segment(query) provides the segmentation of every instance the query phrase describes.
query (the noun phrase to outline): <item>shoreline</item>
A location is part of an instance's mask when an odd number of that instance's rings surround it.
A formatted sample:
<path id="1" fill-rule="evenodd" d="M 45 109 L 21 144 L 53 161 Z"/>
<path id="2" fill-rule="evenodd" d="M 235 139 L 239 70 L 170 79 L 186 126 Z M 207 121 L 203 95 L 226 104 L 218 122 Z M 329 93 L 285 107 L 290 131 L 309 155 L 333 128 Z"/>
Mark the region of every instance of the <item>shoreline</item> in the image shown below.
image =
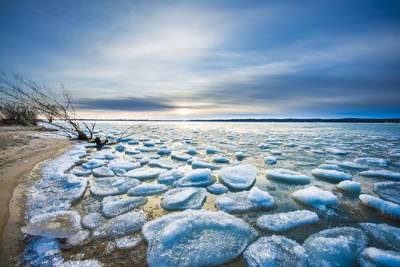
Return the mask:
<path id="1" fill-rule="evenodd" d="M 1 236 L 0 249 L 0 265 L 11 266 L 7 265 L 15 261 L 15 257 L 19 255 L 21 248 L 22 234 L 19 229 L 24 224 L 25 190 L 30 183 L 40 177 L 40 165 L 45 161 L 54 157 L 59 154 L 64 152 L 71 145 L 70 140 L 51 137 L 29 128 L 19 127 L 2 127 L 2 133 L 0 133 L 1 152 L 0 159 L 0 232 Z"/>

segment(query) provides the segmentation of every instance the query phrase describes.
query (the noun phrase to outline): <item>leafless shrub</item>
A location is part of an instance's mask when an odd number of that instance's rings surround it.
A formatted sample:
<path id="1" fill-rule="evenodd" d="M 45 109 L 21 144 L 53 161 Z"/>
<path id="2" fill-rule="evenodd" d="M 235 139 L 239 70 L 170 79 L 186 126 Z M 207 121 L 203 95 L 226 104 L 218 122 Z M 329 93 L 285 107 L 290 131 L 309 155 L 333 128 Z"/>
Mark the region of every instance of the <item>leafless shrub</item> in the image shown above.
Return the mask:
<path id="1" fill-rule="evenodd" d="M 5 103 L 0 103 L 0 115 L 1 121 L 5 124 L 9 124 L 30 125 L 35 125 L 37 120 L 37 113 L 35 110 L 28 106 L 19 103 L 7 102 L 3 102 Z"/>
<path id="2" fill-rule="evenodd" d="M 65 90 L 64 86 L 61 85 L 61 94 L 56 95 L 46 86 L 35 81 L 27 79 L 20 75 L 7 76 L 6 74 L 2 73 L 0 75 L 0 92 L 8 103 L 17 103 L 30 109 L 47 118 L 50 123 L 63 131 L 70 136 L 79 140 L 92 140 L 95 124 L 88 125 L 87 123 L 83 122 L 81 124 L 76 116 L 76 114 L 71 95 Z M 55 123 L 54 120 L 62 121 L 62 123 Z"/>

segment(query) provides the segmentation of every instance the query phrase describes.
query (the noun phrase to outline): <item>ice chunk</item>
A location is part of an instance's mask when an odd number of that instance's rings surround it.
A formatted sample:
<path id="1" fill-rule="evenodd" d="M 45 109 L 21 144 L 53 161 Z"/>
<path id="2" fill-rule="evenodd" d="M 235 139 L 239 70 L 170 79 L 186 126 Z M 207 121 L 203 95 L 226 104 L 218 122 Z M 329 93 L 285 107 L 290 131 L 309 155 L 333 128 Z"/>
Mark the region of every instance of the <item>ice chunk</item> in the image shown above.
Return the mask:
<path id="1" fill-rule="evenodd" d="M 23 253 L 23 262 L 24 262 L 23 266 L 41 267 L 42 266 L 59 266 L 63 261 L 61 253 L 59 241 L 55 239 L 51 238 L 41 237 L 34 237 L 29 239 Z"/>
<path id="2" fill-rule="evenodd" d="M 158 177 L 162 171 L 160 169 L 152 168 L 140 168 L 138 169 L 132 170 L 126 173 L 125 176 L 132 178 L 138 179 L 139 180 L 143 180 L 154 179 Z"/>
<path id="3" fill-rule="evenodd" d="M 349 193 L 358 194 L 361 192 L 361 185 L 359 182 L 349 181 L 348 179 L 337 184 L 336 187 L 341 190 Z"/>
<path id="4" fill-rule="evenodd" d="M 269 237 L 262 237 L 252 244 L 244 251 L 243 256 L 246 261 L 247 266 L 251 267 L 272 266 L 281 266 L 302 267 L 307 265 L 307 256 L 304 248 L 296 242 L 283 236 L 278 236 L 274 235 Z"/>
<path id="5" fill-rule="evenodd" d="M 206 191 L 204 188 L 192 187 L 186 188 L 178 188 L 172 189 L 166 192 L 163 197 L 161 203 L 161 207 L 167 210 L 175 210 L 196 209 L 200 209 L 202 206 L 206 198 Z"/>
<path id="6" fill-rule="evenodd" d="M 197 160 L 193 160 L 191 165 L 193 169 L 202 168 L 207 168 L 213 170 L 220 169 L 221 167 L 215 164 L 195 159 Z"/>
<path id="7" fill-rule="evenodd" d="M 129 190 L 127 194 L 133 196 L 146 196 L 160 194 L 168 190 L 168 188 L 167 186 L 163 184 L 149 183 L 143 183 Z"/>
<path id="8" fill-rule="evenodd" d="M 168 160 L 150 160 L 148 164 L 151 167 L 155 167 L 165 169 L 173 169 L 175 166 L 173 162 Z"/>
<path id="9" fill-rule="evenodd" d="M 350 152 L 337 148 L 333 147 L 329 147 L 331 148 L 326 148 L 325 151 L 331 154 L 343 156 L 344 155 L 348 155 Z"/>
<path id="10" fill-rule="evenodd" d="M 388 164 L 388 160 L 380 158 L 368 157 L 360 157 L 362 158 L 358 158 L 354 159 L 354 162 L 360 164 L 365 165 L 369 165 L 382 167 L 386 167 Z"/>
<path id="11" fill-rule="evenodd" d="M 256 168 L 251 165 L 238 165 L 231 167 L 226 167 L 222 169 L 218 172 L 220 182 L 227 186 L 229 188 L 235 190 L 243 190 L 251 188 L 254 184 L 256 180 L 257 172 Z"/>
<path id="12" fill-rule="evenodd" d="M 128 148 L 125 150 L 125 154 L 130 155 L 137 155 L 141 153 L 139 150 L 130 148 Z"/>
<path id="13" fill-rule="evenodd" d="M 34 216 L 30 219 L 28 225 L 21 228 L 22 232 L 30 235 L 47 237 L 60 238 L 67 238 L 74 235 L 81 230 L 81 217 L 77 212 L 73 211 L 60 211 L 56 212 L 46 213 Z"/>
<path id="14" fill-rule="evenodd" d="M 182 266 L 180 267 L 211 266 L 215 266 L 229 262 L 239 256 L 242 252 L 257 236 L 257 232 L 248 224 L 243 220 L 222 212 L 187 210 L 187 211 L 171 214 L 161 217 L 146 224 L 143 228 L 143 234 L 148 243 L 147 261 L 150 267 L 159 267 L 157 266 L 169 267 Z"/>
<path id="15" fill-rule="evenodd" d="M 228 192 L 229 191 L 227 187 L 222 184 L 217 183 L 212 185 L 211 185 L 207 187 L 207 190 L 211 193 L 217 195 L 223 194 Z"/>
<path id="16" fill-rule="evenodd" d="M 394 219 L 400 220 L 400 205 L 395 204 L 395 203 L 383 200 L 374 196 L 365 194 L 360 194 L 359 198 L 363 204 L 378 211 L 380 213 L 385 216 L 390 217 Z"/>
<path id="17" fill-rule="evenodd" d="M 388 179 L 395 180 L 400 180 L 400 172 L 396 172 L 387 170 L 370 170 L 366 171 L 363 171 L 358 174 L 365 177 L 372 177 Z"/>
<path id="18" fill-rule="evenodd" d="M 89 231 L 85 230 L 82 230 L 67 238 L 67 246 L 80 246 L 88 242 L 89 235 L 90 235 Z"/>
<path id="19" fill-rule="evenodd" d="M 211 172 L 209 169 L 198 169 L 200 170 L 196 170 L 192 171 L 188 174 L 174 183 L 175 186 L 186 187 L 206 187 L 214 183 L 215 179 L 212 177 Z"/>
<path id="20" fill-rule="evenodd" d="M 122 169 L 126 171 L 128 171 L 132 170 L 141 166 L 139 162 L 134 162 L 118 160 L 114 160 L 116 161 L 113 161 L 108 164 L 108 168 L 109 168 L 112 170 L 118 169 Z"/>
<path id="21" fill-rule="evenodd" d="M 78 167 L 73 169 L 72 174 L 79 177 L 87 176 L 91 175 L 91 170 L 80 167 Z"/>
<path id="22" fill-rule="evenodd" d="M 182 161 L 186 161 L 192 158 L 192 156 L 188 154 L 176 152 L 175 152 L 171 154 L 171 158 L 177 160 Z"/>
<path id="23" fill-rule="evenodd" d="M 263 149 L 267 149 L 271 147 L 271 146 L 265 143 L 262 143 L 258 145 L 258 148 Z"/>
<path id="24" fill-rule="evenodd" d="M 105 197 L 102 201 L 102 212 L 104 216 L 109 217 L 114 217 L 121 214 L 132 210 L 147 203 L 147 198 L 143 197 L 135 197 L 115 196 L 108 196 L 110 197 Z"/>
<path id="25" fill-rule="evenodd" d="M 146 220 L 146 217 L 143 211 L 133 211 L 118 216 L 111 219 L 107 221 L 99 227 L 93 232 L 93 237 L 98 238 L 111 238 L 122 237 L 135 232 L 140 231 Z"/>
<path id="26" fill-rule="evenodd" d="M 83 168 L 88 169 L 94 169 L 102 166 L 106 164 L 105 163 L 103 160 L 95 159 L 90 159 L 90 160 L 83 164 L 82 165 Z"/>
<path id="27" fill-rule="evenodd" d="M 382 250 L 374 247 L 369 247 L 365 249 L 364 250 L 361 255 L 360 263 L 362 267 L 378 267 L 382 266 L 387 267 L 396 267 L 400 266 L 400 252 Z"/>
<path id="28" fill-rule="evenodd" d="M 267 156 L 264 160 L 266 164 L 270 165 L 274 165 L 278 162 L 277 161 L 276 157 L 272 156 Z"/>
<path id="29" fill-rule="evenodd" d="M 122 144 L 120 143 L 115 146 L 115 150 L 119 152 L 123 152 L 125 149 L 126 147 Z"/>
<path id="30" fill-rule="evenodd" d="M 319 266 L 356 266 L 358 258 L 360 254 L 366 246 L 368 242 L 367 237 L 364 232 L 359 229 L 348 227 L 336 227 L 338 228 L 327 229 L 312 235 L 304 241 L 303 246 L 305 248 L 309 258 L 308 262 L 308 266 Z"/>
<path id="31" fill-rule="evenodd" d="M 343 170 L 336 164 L 328 163 L 324 163 L 326 164 L 322 164 L 317 167 L 320 169 L 331 170 L 335 170 L 339 171 Z"/>
<path id="32" fill-rule="evenodd" d="M 226 157 L 221 155 L 217 155 L 213 158 L 213 162 L 216 163 L 229 163 L 229 159 Z"/>
<path id="33" fill-rule="evenodd" d="M 351 180 L 352 178 L 352 176 L 344 172 L 336 170 L 330 170 L 318 168 L 311 171 L 312 175 L 320 179 L 329 180 L 327 181 L 335 182 L 339 182 L 345 180 Z"/>
<path id="34" fill-rule="evenodd" d="M 85 228 L 92 230 L 96 228 L 105 222 L 105 218 L 99 213 L 95 212 L 91 213 L 90 213 L 82 218 L 82 226 Z"/>
<path id="35" fill-rule="evenodd" d="M 234 153 L 236 154 L 235 155 L 236 159 L 240 161 L 244 159 L 246 156 L 245 152 L 239 151 Z"/>
<path id="36" fill-rule="evenodd" d="M 366 232 L 370 239 L 379 244 L 379 245 L 391 250 L 400 251 L 400 228 L 388 225 L 388 224 L 360 223 L 361 228 Z"/>
<path id="37" fill-rule="evenodd" d="M 373 191 L 377 194 L 382 198 L 400 205 L 400 182 L 394 182 L 391 181 L 387 182 L 374 183 Z"/>
<path id="38" fill-rule="evenodd" d="M 158 182 L 167 185 L 171 185 L 176 181 L 183 177 L 184 176 L 183 172 L 177 169 L 171 169 L 160 174 L 158 178 L 157 179 Z"/>
<path id="39" fill-rule="evenodd" d="M 301 189 L 294 192 L 291 195 L 292 198 L 297 201 L 304 205 L 312 207 L 323 210 L 325 210 L 328 206 L 337 204 L 337 198 L 335 195 L 328 191 L 323 190 L 314 186 L 311 186 L 304 189 Z"/>
<path id="40" fill-rule="evenodd" d="M 186 153 L 192 155 L 196 155 L 197 153 L 197 149 L 193 147 L 189 147 L 186 151 Z"/>
<path id="41" fill-rule="evenodd" d="M 230 213 L 238 213 L 250 211 L 255 211 L 260 210 L 269 209 L 273 208 L 275 202 L 272 196 L 271 196 L 266 192 L 261 190 L 254 186 L 250 191 L 244 191 L 236 193 L 227 193 L 217 197 L 216 203 L 216 207 L 220 210 Z"/>
<path id="42" fill-rule="evenodd" d="M 117 178 L 101 178 L 93 180 L 91 182 L 90 190 L 93 195 L 100 196 L 118 195 L 126 193 L 130 188 L 137 186 L 140 182 L 139 180 L 131 178 L 125 177 L 119 177 Z"/>
<path id="43" fill-rule="evenodd" d="M 206 154 L 214 154 L 218 152 L 218 149 L 214 147 L 210 147 L 212 146 L 206 148 Z"/>
<path id="44" fill-rule="evenodd" d="M 126 237 L 122 237 L 116 240 L 116 247 L 119 249 L 131 249 L 137 246 L 143 241 L 143 237 L 141 236 L 124 236 Z"/>
<path id="45" fill-rule="evenodd" d="M 114 176 L 114 172 L 108 168 L 106 167 L 98 167 L 100 168 L 96 168 L 92 170 L 93 176 L 98 177 L 107 177 Z"/>
<path id="46" fill-rule="evenodd" d="M 158 155 L 167 155 L 171 154 L 171 150 L 168 148 L 160 148 L 157 152 Z"/>
<path id="47" fill-rule="evenodd" d="M 353 162 L 347 161 L 343 161 L 345 162 L 339 162 L 337 163 L 339 167 L 346 169 L 347 169 L 362 171 L 366 170 L 370 167 L 360 164 L 358 164 Z"/>
<path id="48" fill-rule="evenodd" d="M 264 215 L 258 218 L 256 222 L 257 226 L 262 229 L 271 231 L 278 232 L 288 231 L 294 228 L 300 227 L 302 226 L 316 223 L 319 219 L 318 215 L 314 212 L 306 210 L 298 210 L 296 211 Z"/>
<path id="49" fill-rule="evenodd" d="M 272 169 L 274 170 L 269 170 L 266 175 L 268 179 L 280 182 L 288 183 L 293 184 L 308 184 L 310 181 L 310 177 L 306 175 L 293 171 L 285 169 Z"/>
<path id="50" fill-rule="evenodd" d="M 98 261 L 96 260 L 69 260 L 71 261 L 67 261 L 61 264 L 59 267 L 100 267 L 104 266 Z"/>

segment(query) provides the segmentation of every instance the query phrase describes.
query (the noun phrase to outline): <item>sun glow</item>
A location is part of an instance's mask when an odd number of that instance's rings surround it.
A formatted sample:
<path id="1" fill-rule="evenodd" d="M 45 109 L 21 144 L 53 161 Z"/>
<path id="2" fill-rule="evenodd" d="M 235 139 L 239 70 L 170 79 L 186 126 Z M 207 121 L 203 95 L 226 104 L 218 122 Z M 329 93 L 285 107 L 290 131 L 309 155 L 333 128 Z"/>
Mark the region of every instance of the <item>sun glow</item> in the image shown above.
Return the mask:
<path id="1" fill-rule="evenodd" d="M 176 111 L 176 113 L 182 116 L 190 114 L 193 112 L 191 109 L 185 108 L 178 108 L 174 111 Z"/>

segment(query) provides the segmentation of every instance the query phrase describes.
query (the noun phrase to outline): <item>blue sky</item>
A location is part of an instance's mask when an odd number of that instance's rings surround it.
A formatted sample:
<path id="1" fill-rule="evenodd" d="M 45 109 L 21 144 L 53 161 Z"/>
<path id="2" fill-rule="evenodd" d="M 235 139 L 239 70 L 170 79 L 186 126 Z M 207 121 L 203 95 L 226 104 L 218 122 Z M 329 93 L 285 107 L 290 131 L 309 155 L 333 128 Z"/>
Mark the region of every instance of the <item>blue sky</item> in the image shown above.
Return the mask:
<path id="1" fill-rule="evenodd" d="M 73 95 L 81 116 L 93 118 L 175 118 L 320 117 L 400 117 L 400 1 L 163 1 L 24 1 L 0 0 L 0 71 L 19 73 L 57 88 L 60 83 L 64 84 Z"/>

